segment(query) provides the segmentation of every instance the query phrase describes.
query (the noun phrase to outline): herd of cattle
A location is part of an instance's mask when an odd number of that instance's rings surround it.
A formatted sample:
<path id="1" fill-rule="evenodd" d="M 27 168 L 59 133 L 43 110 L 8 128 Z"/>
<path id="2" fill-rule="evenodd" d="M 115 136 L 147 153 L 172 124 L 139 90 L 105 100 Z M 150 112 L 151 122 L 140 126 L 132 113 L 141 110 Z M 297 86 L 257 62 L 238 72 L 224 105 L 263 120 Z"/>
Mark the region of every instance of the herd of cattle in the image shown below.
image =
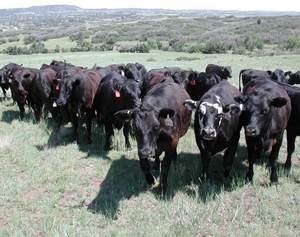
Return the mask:
<path id="1" fill-rule="evenodd" d="M 6 90 L 10 89 L 13 101 L 17 103 L 20 111 L 20 119 L 24 117 L 25 105 L 31 107 L 37 120 L 47 116 L 49 112 L 59 125 L 71 121 L 74 129 L 74 140 L 78 140 L 78 117 L 85 117 L 89 144 L 91 141 L 91 127 L 93 119 L 105 127 L 105 150 L 112 150 L 112 137 L 114 133 L 114 128 L 123 129 L 126 147 L 130 149 L 129 133 L 133 128 L 137 143 L 141 169 L 144 174 L 148 184 L 155 184 L 155 179 L 150 170 L 160 168 L 160 189 L 164 194 L 167 189 L 167 180 L 170 164 L 176 160 L 178 140 L 187 132 L 190 124 L 192 111 L 195 110 L 194 129 L 196 141 L 201 154 L 202 166 L 201 176 L 206 177 L 211 156 L 221 151 L 225 150 L 223 161 L 224 172 L 225 178 L 229 175 L 240 137 L 240 130 L 244 127 L 248 153 L 249 167 L 247 173 L 247 178 L 250 182 L 253 177 L 253 164 L 264 152 L 269 156 L 271 175 L 271 182 L 277 182 L 276 161 L 282 141 L 284 130 L 287 129 L 287 140 L 288 152 L 285 167 L 290 170 L 291 164 L 291 156 L 295 147 L 295 137 L 300 134 L 300 88 L 291 85 L 300 83 L 300 72 L 284 72 L 278 69 L 274 71 L 264 71 L 249 69 L 240 71 L 240 79 L 244 87 L 242 91 L 230 84 L 228 80 L 231 76 L 231 68 L 210 64 L 206 68 L 205 72 L 199 72 L 188 70 L 183 70 L 177 67 L 166 67 L 147 71 L 144 66 L 138 63 L 120 64 L 115 64 L 103 67 L 84 68 L 60 61 L 53 60 L 49 65 L 43 64 L 40 69 L 27 68 L 22 65 L 11 63 L 0 69 L 0 85 L 6 98 Z M 162 162 L 159 157 L 164 151 L 165 156 Z M 150 157 L 155 159 L 153 165 L 149 161 Z"/>

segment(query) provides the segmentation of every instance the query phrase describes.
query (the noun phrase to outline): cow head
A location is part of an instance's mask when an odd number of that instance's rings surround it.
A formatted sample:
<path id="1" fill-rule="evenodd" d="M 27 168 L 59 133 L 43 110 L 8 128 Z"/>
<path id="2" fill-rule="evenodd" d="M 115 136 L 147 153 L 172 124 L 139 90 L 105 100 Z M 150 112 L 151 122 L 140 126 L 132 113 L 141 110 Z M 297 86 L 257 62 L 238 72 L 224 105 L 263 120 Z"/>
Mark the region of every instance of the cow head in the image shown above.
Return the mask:
<path id="1" fill-rule="evenodd" d="M 135 108 L 137 109 L 119 111 L 115 115 L 116 118 L 120 118 L 126 120 L 133 119 L 133 123 L 138 147 L 138 152 L 140 159 L 146 159 L 152 157 L 154 157 L 158 142 L 167 142 L 170 137 L 176 126 L 175 116 L 175 111 L 168 108 L 164 108 L 157 111 L 153 109 L 149 110 L 145 110 L 142 108 Z"/>
<path id="2" fill-rule="evenodd" d="M 72 71 L 64 71 L 62 80 L 61 81 L 57 80 L 53 81 L 56 86 L 59 86 L 58 91 L 59 89 L 59 96 L 57 101 L 57 105 L 60 106 L 64 106 L 69 102 L 72 95 L 75 90 L 80 86 L 81 80 L 80 74 L 73 73 Z"/>
<path id="3" fill-rule="evenodd" d="M 235 104 L 223 105 L 219 96 L 216 95 L 212 97 L 214 98 L 206 99 L 197 102 L 192 100 L 185 100 L 184 105 L 190 110 L 196 110 L 196 114 L 195 119 L 197 119 L 199 124 L 199 136 L 205 140 L 212 140 L 216 138 L 220 130 L 223 118 L 226 113 L 239 113 L 242 108 Z"/>
<path id="4" fill-rule="evenodd" d="M 285 83 L 288 83 L 288 79 L 286 78 L 286 74 L 280 69 L 276 69 L 276 70 L 272 72 L 271 77 L 272 80 Z"/>
<path id="5" fill-rule="evenodd" d="M 290 71 L 286 72 L 285 75 L 286 75 L 288 79 L 287 79 L 289 84 L 293 85 L 296 84 L 300 84 L 300 71 L 298 71 L 294 73 L 293 73 Z"/>
<path id="6" fill-rule="evenodd" d="M 245 129 L 245 133 L 247 137 L 257 137 L 262 135 L 269 130 L 268 129 L 271 124 L 272 114 L 272 110 L 275 108 L 279 108 L 287 104 L 286 98 L 280 97 L 273 97 L 270 93 L 264 94 L 259 93 L 255 91 L 249 94 L 240 96 L 234 98 L 239 103 L 243 104 L 244 109 L 243 120 L 244 125 Z"/>
<path id="7" fill-rule="evenodd" d="M 222 78 L 225 79 L 232 78 L 232 70 L 230 66 L 226 66 L 221 68 L 222 70 Z"/>
<path id="8" fill-rule="evenodd" d="M 3 69 L 1 69 L 0 72 L 0 86 L 5 87 L 7 90 L 8 88 L 8 82 L 7 78 Z"/>
<path id="9" fill-rule="evenodd" d="M 132 79 L 137 81 L 138 82 L 142 79 L 141 76 L 141 74 L 139 70 L 136 65 L 137 64 L 129 63 L 128 63 L 125 68 L 124 71 L 125 76 L 129 79 Z"/>

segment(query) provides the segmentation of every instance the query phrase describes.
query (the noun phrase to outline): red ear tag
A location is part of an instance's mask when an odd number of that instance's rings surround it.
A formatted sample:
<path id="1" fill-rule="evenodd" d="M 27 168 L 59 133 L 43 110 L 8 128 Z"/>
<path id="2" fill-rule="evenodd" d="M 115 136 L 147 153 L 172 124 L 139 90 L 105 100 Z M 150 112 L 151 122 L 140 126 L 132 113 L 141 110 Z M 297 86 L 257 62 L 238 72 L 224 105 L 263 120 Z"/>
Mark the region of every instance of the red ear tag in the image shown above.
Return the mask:
<path id="1" fill-rule="evenodd" d="M 191 86 L 192 84 L 193 86 L 196 85 L 196 81 L 194 80 L 192 80 L 191 82 Z"/>
<path id="2" fill-rule="evenodd" d="M 55 88 L 57 90 L 61 89 L 60 88 L 59 84 L 57 84 Z"/>
<path id="3" fill-rule="evenodd" d="M 121 95 L 119 91 L 117 89 L 115 92 L 115 97 L 119 98 L 120 96 L 121 98 Z"/>

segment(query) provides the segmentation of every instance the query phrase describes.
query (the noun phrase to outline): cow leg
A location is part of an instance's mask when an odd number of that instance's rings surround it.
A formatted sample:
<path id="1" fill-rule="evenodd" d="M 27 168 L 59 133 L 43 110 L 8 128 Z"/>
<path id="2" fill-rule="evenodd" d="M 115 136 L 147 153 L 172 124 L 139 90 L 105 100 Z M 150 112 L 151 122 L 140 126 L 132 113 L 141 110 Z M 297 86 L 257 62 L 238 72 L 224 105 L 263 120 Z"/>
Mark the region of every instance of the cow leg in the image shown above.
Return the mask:
<path id="1" fill-rule="evenodd" d="M 149 162 L 147 158 L 144 158 L 140 159 L 140 165 L 141 169 L 145 176 L 146 180 L 149 185 L 153 185 L 155 182 L 155 180 L 151 172 L 150 166 Z"/>
<path id="2" fill-rule="evenodd" d="M 74 134 L 73 141 L 77 141 L 78 144 L 78 118 L 76 113 L 71 113 L 71 122 L 74 130 Z"/>
<path id="3" fill-rule="evenodd" d="M 4 87 L 1 87 L 1 88 L 3 92 L 4 98 L 8 97 L 6 95 L 6 91 Z"/>
<path id="4" fill-rule="evenodd" d="M 287 131 L 287 152 L 288 150 L 287 158 L 285 164 L 285 169 L 289 171 L 291 168 L 291 157 L 295 149 L 295 144 L 296 134 L 292 131 L 289 129 Z"/>
<path id="5" fill-rule="evenodd" d="M 282 133 L 277 140 L 277 141 L 275 145 L 273 145 L 271 153 L 269 156 L 269 159 L 271 171 L 270 180 L 272 183 L 277 182 L 278 182 L 278 178 L 276 168 L 276 162 L 280 149 L 282 143 L 283 135 Z"/>
<path id="6" fill-rule="evenodd" d="M 237 148 L 240 136 L 240 135 L 239 131 L 232 139 L 232 140 L 229 145 L 228 150 L 227 148 L 224 154 L 223 161 L 224 175 L 226 178 L 228 177 L 230 172 L 232 168 L 233 161 Z"/>
<path id="7" fill-rule="evenodd" d="M 32 106 L 33 108 L 36 120 L 39 121 L 41 116 L 42 106 L 40 105 L 36 105 Z"/>
<path id="8" fill-rule="evenodd" d="M 127 149 L 131 149 L 131 145 L 130 143 L 129 136 L 130 124 L 129 122 L 125 122 L 123 128 L 123 133 L 125 140 L 125 145 Z"/>
<path id="9" fill-rule="evenodd" d="M 248 170 L 246 175 L 246 179 L 250 182 L 252 182 L 254 173 L 253 170 L 253 166 L 255 161 L 257 157 L 257 154 L 254 153 L 259 152 L 257 148 L 257 146 L 256 142 L 251 139 L 251 141 L 246 138 L 248 154 L 248 161 L 249 165 Z"/>
<path id="10" fill-rule="evenodd" d="M 23 120 L 25 111 L 24 104 L 20 102 L 17 102 L 19 108 L 20 114 L 20 119 Z"/>
<path id="11" fill-rule="evenodd" d="M 170 150 L 172 151 L 167 151 L 165 152 L 165 156 L 162 162 L 161 166 L 160 183 L 159 188 L 163 195 L 164 196 L 165 196 L 167 189 L 167 183 L 168 175 L 172 159 L 173 161 L 175 157 L 176 159 L 177 154 L 176 150 Z"/>
<path id="12" fill-rule="evenodd" d="M 205 180 L 207 177 L 209 164 L 210 162 L 211 155 L 209 151 L 203 151 L 201 152 L 202 168 L 201 175 L 200 177 Z"/>
<path id="13" fill-rule="evenodd" d="M 111 123 L 107 121 L 104 122 L 105 128 L 105 135 L 106 137 L 104 149 L 106 151 L 112 150 L 113 146 L 112 142 L 112 138 L 114 134 L 113 127 L 112 128 L 112 123 Z"/>
<path id="14" fill-rule="evenodd" d="M 90 110 L 88 110 L 86 114 L 87 117 L 85 118 L 87 119 L 86 122 L 87 127 L 87 131 L 88 139 L 87 137 L 88 141 L 88 144 L 91 144 L 92 143 L 91 138 L 91 134 L 92 118 L 92 111 Z"/>

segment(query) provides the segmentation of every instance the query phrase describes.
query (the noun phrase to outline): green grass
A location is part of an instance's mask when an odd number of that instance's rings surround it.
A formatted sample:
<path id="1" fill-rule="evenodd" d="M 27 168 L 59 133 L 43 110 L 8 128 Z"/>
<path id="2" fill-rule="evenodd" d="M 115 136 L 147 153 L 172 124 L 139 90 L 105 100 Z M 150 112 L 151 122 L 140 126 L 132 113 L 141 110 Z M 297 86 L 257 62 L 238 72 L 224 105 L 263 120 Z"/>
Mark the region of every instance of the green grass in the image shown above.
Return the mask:
<path id="1" fill-rule="evenodd" d="M 203 184 L 198 181 L 199 152 L 195 142 L 192 128 L 181 140 L 178 149 L 178 156 L 177 172 L 171 167 L 169 178 L 169 188 L 167 198 L 163 200 L 147 186 L 140 170 L 135 142 L 131 151 L 126 151 L 122 132 L 117 132 L 114 141 L 115 150 L 106 154 L 102 149 L 104 138 L 101 129 L 94 124 L 92 145 L 85 145 L 86 133 L 82 128 L 80 145 L 70 143 L 71 128 L 67 127 L 62 131 L 56 132 L 52 121 L 35 123 L 29 111 L 24 121 L 19 121 L 17 107 L 11 105 L 11 101 L 1 101 L 0 107 L 0 236 L 300 236 L 300 150 L 297 148 L 294 154 L 292 171 L 288 177 L 284 175 L 281 168 L 286 156 L 286 142 L 282 146 L 279 159 L 280 174 L 278 186 L 269 186 L 269 174 L 264 162 L 255 165 L 253 186 L 244 182 L 244 178 L 247 165 L 247 155 L 243 135 L 234 164 L 231 180 L 225 180 L 222 175 L 222 156 L 218 155 L 212 159 L 209 171 L 211 179 Z M 166 66 L 176 66 L 204 70 L 206 63 L 216 63 L 233 66 L 234 76 L 233 81 L 236 85 L 239 69 L 252 67 L 264 69 L 282 68 L 286 70 L 297 70 L 300 64 L 300 55 L 265 57 L 253 57 L 226 55 L 190 55 L 182 53 L 164 53 L 156 51 L 149 54 L 121 54 L 113 52 L 105 53 L 76 53 L 18 56 L 0 55 L 0 66 L 10 62 L 22 63 L 27 66 L 38 67 L 43 63 L 48 63 L 53 59 L 65 59 L 69 62 L 85 66 L 91 66 L 95 63 L 105 65 L 113 63 L 140 62 L 151 68 Z M 194 61 L 175 61 L 179 57 L 192 57 L 201 58 Z M 150 58 L 154 58 L 156 62 L 146 62 Z"/>

